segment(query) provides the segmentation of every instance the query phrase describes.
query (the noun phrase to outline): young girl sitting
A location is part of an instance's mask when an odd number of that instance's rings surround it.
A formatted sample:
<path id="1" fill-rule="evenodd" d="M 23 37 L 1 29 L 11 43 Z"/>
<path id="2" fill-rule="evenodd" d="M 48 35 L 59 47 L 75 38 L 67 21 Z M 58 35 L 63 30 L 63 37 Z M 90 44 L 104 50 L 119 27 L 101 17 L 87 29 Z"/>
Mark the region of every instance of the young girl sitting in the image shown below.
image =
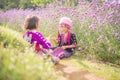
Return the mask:
<path id="1" fill-rule="evenodd" d="M 35 50 L 37 54 L 39 54 L 44 53 L 47 48 L 48 50 L 51 45 L 51 43 L 45 40 L 45 39 L 42 34 L 38 31 L 39 23 L 39 18 L 36 16 L 30 16 L 26 17 L 23 28 L 26 30 L 26 31 L 23 36 L 23 38 L 31 44 L 32 47 L 34 45 L 35 46 Z"/>
<path id="2" fill-rule="evenodd" d="M 59 26 L 60 30 L 58 32 L 58 39 L 53 39 L 54 41 L 58 43 L 58 47 L 56 47 L 50 55 L 53 56 L 53 61 L 56 63 L 61 59 L 65 57 L 70 57 L 72 54 L 75 48 L 77 43 L 75 34 L 71 32 L 72 26 L 72 22 L 70 18 L 66 17 L 62 17 L 59 23 L 61 25 Z M 60 32 L 61 30 L 61 34 Z"/>

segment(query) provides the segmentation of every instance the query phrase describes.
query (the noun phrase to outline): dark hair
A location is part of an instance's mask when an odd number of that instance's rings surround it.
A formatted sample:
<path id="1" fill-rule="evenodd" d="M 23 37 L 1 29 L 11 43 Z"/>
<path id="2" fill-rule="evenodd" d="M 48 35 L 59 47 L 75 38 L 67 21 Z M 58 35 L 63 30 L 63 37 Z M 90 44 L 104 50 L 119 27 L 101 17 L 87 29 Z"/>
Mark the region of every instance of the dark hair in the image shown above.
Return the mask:
<path id="1" fill-rule="evenodd" d="M 36 29 L 36 23 L 39 22 L 39 18 L 36 16 L 27 16 L 25 19 L 24 26 L 23 27 L 25 30 L 30 29 L 28 30 Z"/>

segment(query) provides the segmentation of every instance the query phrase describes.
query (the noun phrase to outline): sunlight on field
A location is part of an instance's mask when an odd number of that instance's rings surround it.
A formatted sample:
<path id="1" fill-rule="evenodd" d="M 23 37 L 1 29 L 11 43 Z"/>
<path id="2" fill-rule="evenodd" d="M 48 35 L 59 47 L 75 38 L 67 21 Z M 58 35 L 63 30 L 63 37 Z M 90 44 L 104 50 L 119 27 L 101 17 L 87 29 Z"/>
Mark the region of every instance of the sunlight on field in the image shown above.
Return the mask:
<path id="1" fill-rule="evenodd" d="M 120 4 L 119 4 L 115 2 L 108 2 L 110 1 L 105 2 L 101 0 L 74 0 L 70 3 L 69 4 L 69 0 L 67 4 L 64 0 L 59 0 L 59 2 L 54 1 L 50 0 L 50 2 L 41 2 L 45 4 L 43 6 L 39 5 L 38 4 L 36 8 L 17 8 L 19 7 L 12 9 L 7 8 L 15 4 L 12 4 L 7 7 L 5 5 L 5 9 L 2 9 L 3 5 L 4 4 L 0 3 L 0 80 L 66 80 L 67 76 L 72 79 L 75 76 L 71 77 L 70 77 L 70 73 L 79 71 L 77 72 L 82 75 L 81 71 L 86 74 L 87 73 L 91 75 L 92 77 L 91 73 L 102 78 L 106 80 L 120 80 L 119 73 L 120 75 L 120 66 L 119 68 L 120 62 Z M 74 55 L 70 58 L 64 59 L 61 61 L 61 65 L 58 65 L 58 72 L 56 69 L 54 65 L 50 63 L 51 59 L 51 58 L 46 59 L 46 60 L 39 56 L 35 54 L 34 53 L 34 52 L 30 46 L 27 42 L 23 40 L 23 33 L 25 32 L 22 28 L 24 21 L 24 20 L 27 15 L 36 15 L 40 18 L 40 22 L 39 31 L 48 39 L 51 37 L 57 37 L 58 29 L 59 25 L 59 21 L 61 17 L 66 16 L 71 18 L 73 22 L 73 25 L 72 32 L 76 34 L 77 42 L 77 47 Z M 70 65 L 62 71 L 62 69 L 66 64 Z M 51 41 L 53 46 L 57 45 Z M 86 79 L 83 76 L 79 78 L 81 79 L 82 78 Z M 60 1 L 64 1 L 62 2 L 60 4 Z M 72 70 L 71 68 L 76 68 Z M 78 3 L 75 2 L 78 1 Z M 7 0 L 2 0 L 5 1 Z M 35 4 L 34 7 L 36 6 Z M 76 80 L 78 79 L 73 79 Z"/>

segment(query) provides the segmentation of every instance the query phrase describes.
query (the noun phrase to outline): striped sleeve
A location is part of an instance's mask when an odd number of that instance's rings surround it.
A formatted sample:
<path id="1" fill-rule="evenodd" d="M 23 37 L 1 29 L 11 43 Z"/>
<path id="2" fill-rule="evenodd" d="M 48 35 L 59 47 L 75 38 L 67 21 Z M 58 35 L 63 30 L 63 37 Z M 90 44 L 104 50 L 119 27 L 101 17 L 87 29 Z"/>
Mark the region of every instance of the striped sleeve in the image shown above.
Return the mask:
<path id="1" fill-rule="evenodd" d="M 36 33 L 39 37 L 39 41 L 37 42 L 41 45 L 42 45 L 43 48 L 48 49 L 51 47 L 51 43 L 44 38 L 42 34 L 38 33 Z"/>

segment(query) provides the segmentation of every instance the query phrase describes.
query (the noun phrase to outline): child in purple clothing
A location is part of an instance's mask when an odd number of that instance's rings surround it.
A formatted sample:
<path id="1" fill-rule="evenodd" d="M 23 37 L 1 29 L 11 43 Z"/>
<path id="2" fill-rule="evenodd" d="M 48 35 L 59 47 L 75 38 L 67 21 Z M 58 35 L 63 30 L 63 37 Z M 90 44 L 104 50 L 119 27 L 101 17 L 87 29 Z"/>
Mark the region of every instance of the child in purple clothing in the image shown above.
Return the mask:
<path id="1" fill-rule="evenodd" d="M 38 30 L 39 24 L 39 18 L 36 16 L 30 16 L 26 17 L 23 28 L 26 30 L 26 31 L 23 36 L 23 38 L 27 41 L 32 45 L 35 45 L 35 50 L 37 54 L 45 53 L 43 52 L 48 49 L 49 49 L 50 46 L 51 48 L 51 43 L 47 41 L 46 40 L 43 36 Z"/>

